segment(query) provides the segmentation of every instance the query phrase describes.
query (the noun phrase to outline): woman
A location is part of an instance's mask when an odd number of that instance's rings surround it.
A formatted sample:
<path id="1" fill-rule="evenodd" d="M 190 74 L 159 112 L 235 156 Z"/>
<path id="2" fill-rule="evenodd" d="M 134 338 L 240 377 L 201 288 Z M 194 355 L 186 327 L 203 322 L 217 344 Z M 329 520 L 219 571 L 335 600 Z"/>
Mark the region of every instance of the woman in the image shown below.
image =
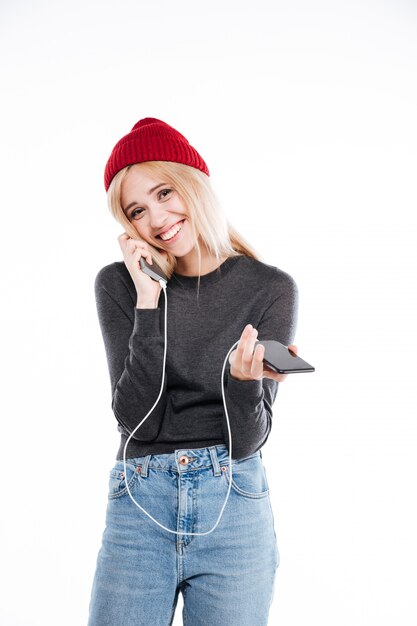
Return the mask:
<path id="1" fill-rule="evenodd" d="M 179 592 L 184 596 L 183 620 L 187 625 L 266 626 L 279 559 L 267 481 L 260 450 L 268 438 L 272 422 L 272 408 L 282 376 L 263 365 L 264 347 L 256 344 L 257 339 L 274 339 L 288 345 L 295 335 L 298 300 L 297 286 L 289 274 L 262 262 L 251 246 L 234 230 L 220 210 L 210 184 L 208 166 L 183 135 L 160 120 L 145 117 L 115 145 L 105 169 L 105 185 L 112 214 L 126 231 L 118 238 L 124 260 L 107 265 L 98 272 L 95 283 L 97 308 L 109 369 L 113 410 L 121 437 L 115 465 L 110 472 L 106 522 L 91 595 L 89 626 L 168 626 L 172 623 Z M 162 285 L 141 270 L 140 258 L 159 265 L 169 280 L 162 296 Z M 228 466 L 231 431 L 232 468 Z M 222 377 L 223 365 L 229 366 Z"/>

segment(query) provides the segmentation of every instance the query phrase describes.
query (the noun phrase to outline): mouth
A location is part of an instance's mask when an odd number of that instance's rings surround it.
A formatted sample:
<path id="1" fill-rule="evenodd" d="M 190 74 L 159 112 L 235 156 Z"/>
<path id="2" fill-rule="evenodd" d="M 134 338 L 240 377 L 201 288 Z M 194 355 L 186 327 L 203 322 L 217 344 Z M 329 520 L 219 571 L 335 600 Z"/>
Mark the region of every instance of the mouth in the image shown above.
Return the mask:
<path id="1" fill-rule="evenodd" d="M 157 235 L 157 238 L 164 242 L 165 243 L 169 243 L 174 241 L 178 239 L 182 228 L 182 226 L 185 220 L 185 217 L 184 219 L 180 221 L 175 224 L 167 231 L 161 235 Z"/>

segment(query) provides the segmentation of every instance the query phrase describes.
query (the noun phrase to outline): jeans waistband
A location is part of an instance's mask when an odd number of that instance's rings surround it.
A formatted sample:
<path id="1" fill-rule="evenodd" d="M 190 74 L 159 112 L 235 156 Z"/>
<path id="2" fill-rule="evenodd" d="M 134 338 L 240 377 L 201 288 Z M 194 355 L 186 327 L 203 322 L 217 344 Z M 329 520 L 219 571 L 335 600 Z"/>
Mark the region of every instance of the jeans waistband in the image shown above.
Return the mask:
<path id="1" fill-rule="evenodd" d="M 141 475 L 145 478 L 149 469 L 183 472 L 192 471 L 208 467 L 212 467 L 215 475 L 220 475 L 221 470 L 221 466 L 228 465 L 229 461 L 229 453 L 225 444 L 202 448 L 188 449 L 185 448 L 176 450 L 172 453 L 149 455 L 126 459 L 126 465 L 136 468 L 141 466 Z M 247 459 L 236 460 L 232 458 L 232 467 Z M 246 458 L 261 457 L 261 452 L 258 451 Z M 120 460 L 116 462 L 123 468 L 123 460 Z"/>

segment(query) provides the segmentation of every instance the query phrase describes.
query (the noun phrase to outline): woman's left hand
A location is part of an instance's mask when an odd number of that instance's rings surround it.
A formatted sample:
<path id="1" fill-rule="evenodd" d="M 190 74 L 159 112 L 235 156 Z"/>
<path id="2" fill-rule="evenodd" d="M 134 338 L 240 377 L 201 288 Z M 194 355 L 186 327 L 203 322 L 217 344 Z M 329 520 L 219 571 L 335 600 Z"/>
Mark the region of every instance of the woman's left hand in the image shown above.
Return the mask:
<path id="1" fill-rule="evenodd" d="M 263 345 L 259 344 L 254 348 L 257 339 L 258 331 L 249 324 L 248 324 L 243 331 L 236 349 L 229 355 L 230 372 L 231 376 L 238 380 L 257 380 L 266 377 L 280 382 L 284 381 L 287 375 L 278 373 L 269 368 L 263 361 L 265 349 Z M 297 346 L 291 345 L 287 347 L 297 355 Z"/>

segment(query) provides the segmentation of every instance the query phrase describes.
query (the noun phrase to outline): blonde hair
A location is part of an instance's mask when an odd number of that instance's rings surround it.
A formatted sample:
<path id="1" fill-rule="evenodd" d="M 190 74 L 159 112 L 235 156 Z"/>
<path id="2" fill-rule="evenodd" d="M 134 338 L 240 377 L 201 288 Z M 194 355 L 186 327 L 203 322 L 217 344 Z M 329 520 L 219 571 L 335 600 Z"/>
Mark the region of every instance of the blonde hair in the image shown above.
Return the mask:
<path id="1" fill-rule="evenodd" d="M 220 204 L 212 188 L 209 177 L 199 170 L 190 166 L 174 162 L 160 161 L 149 161 L 137 164 L 148 175 L 164 180 L 174 188 L 184 203 L 188 213 L 194 245 L 198 258 L 198 288 L 200 283 L 201 261 L 201 255 L 198 234 L 208 251 L 220 262 L 221 257 L 244 255 L 262 261 L 261 256 L 238 232 L 230 223 L 222 211 Z M 109 187 L 107 196 L 110 211 L 113 216 L 122 226 L 130 237 L 141 240 L 139 234 L 125 214 L 121 205 L 121 185 L 132 164 L 117 172 Z M 165 273 L 169 279 L 175 270 L 177 259 L 173 254 L 165 250 L 163 256 L 156 247 L 146 242 L 149 247 L 152 257 Z"/>

